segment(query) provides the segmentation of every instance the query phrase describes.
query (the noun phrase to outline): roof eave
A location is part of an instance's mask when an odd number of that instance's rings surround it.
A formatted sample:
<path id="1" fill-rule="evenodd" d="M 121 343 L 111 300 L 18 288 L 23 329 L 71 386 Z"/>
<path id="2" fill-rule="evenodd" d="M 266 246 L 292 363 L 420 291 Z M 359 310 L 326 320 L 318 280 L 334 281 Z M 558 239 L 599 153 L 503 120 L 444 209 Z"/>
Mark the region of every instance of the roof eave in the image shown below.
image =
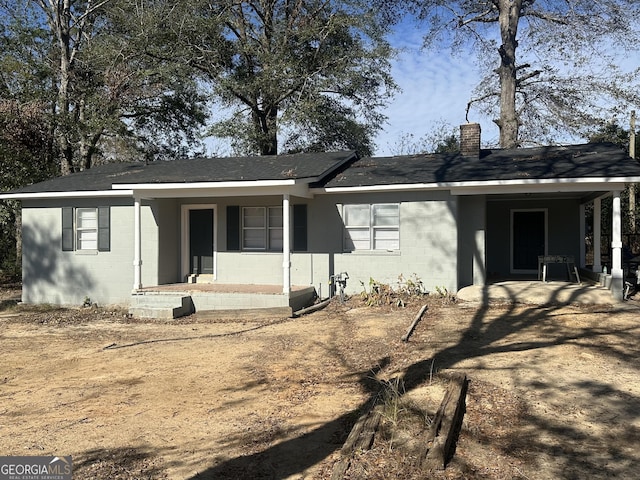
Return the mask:
<path id="1" fill-rule="evenodd" d="M 291 186 L 301 182 L 296 179 L 288 179 L 286 180 L 263 180 L 241 181 L 207 182 L 178 182 L 156 183 L 141 183 L 119 184 L 113 184 L 112 187 L 115 190 L 125 189 L 126 190 L 173 190 L 177 189 L 181 190 L 190 189 L 210 189 L 233 188 L 266 187 Z M 310 183 L 305 181 L 304 183 Z"/>
<path id="2" fill-rule="evenodd" d="M 113 198 L 132 197 L 134 191 L 130 190 L 120 190 L 116 191 L 112 190 L 88 191 L 56 192 L 58 191 L 50 192 L 45 191 L 41 192 L 32 192 L 16 193 L 0 194 L 0 200 L 28 200 L 49 199 L 72 198 L 105 198 L 109 197 Z"/>
<path id="3" fill-rule="evenodd" d="M 243 181 L 209 182 L 185 183 L 164 183 L 142 184 L 119 184 L 113 185 L 114 190 L 127 189 L 132 191 L 134 196 L 143 198 L 208 197 L 258 196 L 290 194 L 296 196 L 309 198 L 313 196 L 309 191 L 308 184 L 314 181 L 313 177 L 303 179 L 273 180 Z"/>
<path id="4" fill-rule="evenodd" d="M 443 182 L 381 185 L 369 185 L 337 187 L 322 187 L 310 189 L 313 194 L 353 193 L 410 191 L 423 190 L 449 190 L 456 195 L 492 194 L 509 193 L 561 192 L 601 190 L 622 190 L 628 183 L 640 183 L 640 177 L 610 177 L 590 178 L 541 179 L 502 180 L 455 182 Z"/>

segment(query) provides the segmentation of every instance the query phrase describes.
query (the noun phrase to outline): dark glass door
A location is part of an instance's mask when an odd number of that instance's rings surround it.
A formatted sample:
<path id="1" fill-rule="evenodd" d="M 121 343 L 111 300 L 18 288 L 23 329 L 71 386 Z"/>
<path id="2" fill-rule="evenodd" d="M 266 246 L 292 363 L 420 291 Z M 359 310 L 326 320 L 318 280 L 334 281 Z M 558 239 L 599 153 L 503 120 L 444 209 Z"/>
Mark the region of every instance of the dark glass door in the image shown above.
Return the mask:
<path id="1" fill-rule="evenodd" d="M 545 226 L 545 211 L 515 211 L 513 214 L 513 224 L 512 228 L 513 240 L 513 257 L 512 262 L 514 270 L 528 270 L 537 271 L 538 267 L 538 255 L 545 255 L 545 241 L 546 237 Z"/>
<path id="2" fill-rule="evenodd" d="M 213 274 L 213 255 L 214 247 L 213 230 L 214 214 L 213 209 L 194 209 L 189 211 L 189 222 L 190 274 Z"/>

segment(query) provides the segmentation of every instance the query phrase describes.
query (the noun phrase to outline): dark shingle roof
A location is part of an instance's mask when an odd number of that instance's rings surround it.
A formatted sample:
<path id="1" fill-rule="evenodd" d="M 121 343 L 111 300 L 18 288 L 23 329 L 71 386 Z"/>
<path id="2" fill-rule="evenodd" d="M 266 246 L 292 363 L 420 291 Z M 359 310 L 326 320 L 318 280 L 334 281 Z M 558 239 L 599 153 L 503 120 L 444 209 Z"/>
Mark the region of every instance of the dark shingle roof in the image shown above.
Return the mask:
<path id="1" fill-rule="evenodd" d="M 436 184 L 462 182 L 479 182 L 532 179 L 605 178 L 640 177 L 640 163 L 632 159 L 618 146 L 608 143 L 512 149 L 482 150 L 479 158 L 465 157 L 459 154 L 438 154 L 373 158 L 362 158 L 323 184 L 314 185 L 325 187 L 345 187 L 408 184 Z"/>
<path id="2" fill-rule="evenodd" d="M 221 158 L 200 158 L 153 162 L 148 164 L 140 163 L 111 163 L 73 174 L 48 180 L 16 190 L 14 193 L 64 192 L 79 191 L 98 191 L 111 190 L 113 184 L 151 184 L 274 180 L 308 179 L 313 180 L 320 179 L 329 174 L 344 163 L 355 157 L 355 152 L 342 152 L 297 154 L 273 156 Z"/>
<path id="3" fill-rule="evenodd" d="M 481 182 L 515 180 L 598 178 L 602 179 L 640 177 L 640 163 L 632 159 L 618 146 L 608 143 L 514 149 L 482 150 L 479 158 L 467 157 L 457 154 L 436 154 L 389 157 L 367 157 L 358 160 L 355 152 L 341 152 L 254 157 L 184 159 L 164 162 L 154 162 L 147 165 L 140 163 L 114 163 L 95 167 L 89 170 L 28 186 L 11 193 L 94 191 L 111 190 L 114 184 L 148 184 L 217 182 L 306 179 L 316 187 L 347 187 L 416 184 L 446 184 L 462 182 Z"/>

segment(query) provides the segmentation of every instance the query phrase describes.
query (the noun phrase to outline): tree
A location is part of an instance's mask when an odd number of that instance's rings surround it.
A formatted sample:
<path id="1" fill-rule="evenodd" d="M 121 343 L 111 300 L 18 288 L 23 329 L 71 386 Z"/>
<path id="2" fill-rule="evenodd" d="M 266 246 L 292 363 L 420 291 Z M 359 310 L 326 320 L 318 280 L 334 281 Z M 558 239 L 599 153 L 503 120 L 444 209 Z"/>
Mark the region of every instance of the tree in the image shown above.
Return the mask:
<path id="1" fill-rule="evenodd" d="M 197 129 L 205 122 L 204 102 L 197 92 L 197 84 L 179 63 L 161 63 L 147 54 L 144 39 L 133 35 L 127 30 L 130 14 L 123 7 L 122 0 L 2 0 L 0 4 L 0 16 L 3 28 L 2 77 L 0 92 L 3 98 L 23 101 L 27 98 L 36 98 L 47 106 L 47 117 L 55 141 L 60 173 L 64 174 L 89 168 L 96 162 L 130 158 L 132 152 L 154 158 L 165 151 L 171 154 L 184 152 L 185 147 L 195 142 Z M 13 72 L 11 58 L 16 58 L 32 68 L 19 68 L 20 76 Z"/>
<path id="2" fill-rule="evenodd" d="M 212 98 L 220 108 L 212 133 L 217 136 L 232 138 L 236 153 L 270 155 L 277 154 L 280 146 L 289 151 L 300 151 L 354 148 L 366 154 L 371 152 L 373 134 L 381 127 L 384 117 L 379 111 L 396 87 L 389 73 L 392 50 L 382 36 L 385 32 L 364 0 L 346 0 L 331 2 L 324 0 L 223 0 L 216 2 L 193 0 L 169 7 L 163 0 L 155 2 L 155 10 L 166 13 L 164 38 L 179 49 L 182 59 L 203 75 L 211 87 Z M 159 58 L 168 59 L 159 52 Z"/>
<path id="3" fill-rule="evenodd" d="M 590 142 L 609 142 L 614 143 L 622 147 L 635 158 L 638 151 L 640 151 L 640 136 L 637 136 L 635 130 L 635 110 L 631 116 L 630 129 L 626 129 L 615 121 L 603 122 L 593 131 L 588 136 Z M 637 230 L 637 226 L 638 208 L 636 199 L 637 193 L 637 184 L 628 184 L 622 193 L 621 198 L 624 209 L 627 213 L 624 217 L 624 222 L 623 226 L 626 233 L 636 234 Z M 633 142 L 631 138 L 633 132 Z"/>
<path id="4" fill-rule="evenodd" d="M 205 120 L 203 99 L 198 93 L 196 81 L 184 73 L 185 67 L 176 62 L 170 64 L 160 63 L 146 53 L 145 39 L 132 36 L 126 27 L 127 16 L 119 0 L 93 2 L 80 0 L 0 0 L 0 191 L 7 191 L 54 176 L 89 168 L 96 162 L 139 158 L 141 154 L 149 158 L 182 153 L 195 142 L 197 129 Z M 20 207 L 16 201 L 0 202 L 0 269 L 19 272 L 21 248 Z"/>
<path id="5" fill-rule="evenodd" d="M 500 130 L 500 145 L 508 149 L 526 143 L 550 142 L 559 131 L 582 134 L 609 110 L 626 102 L 638 103 L 637 89 L 633 89 L 620 66 L 616 64 L 616 55 L 635 54 L 639 37 L 640 4 L 635 0 L 496 0 L 408 0 L 403 3 L 428 27 L 424 42 L 429 47 L 442 48 L 443 42 L 451 46 L 454 51 L 464 51 L 470 46 L 478 55 L 479 63 L 485 66 L 486 74 L 469 106 L 476 106 L 493 115 Z M 391 8 L 390 1 L 380 0 L 384 7 Z M 497 52 L 499 61 L 493 61 Z"/>
<path id="6" fill-rule="evenodd" d="M 460 151 L 459 130 L 444 122 L 442 122 L 431 132 L 422 136 L 416 140 L 413 134 L 407 134 L 401 135 L 394 145 L 391 146 L 392 155 L 415 155 L 435 153 L 456 153 Z"/>
<path id="7" fill-rule="evenodd" d="M 200 81 L 178 53 L 167 61 L 160 60 L 154 53 L 159 49 L 174 48 L 149 33 L 163 30 L 163 23 L 140 24 L 135 10 L 145 9 L 145 3 L 122 0 L 111 0 L 106 6 L 99 42 L 94 42 L 87 55 L 90 60 L 95 75 L 102 79 L 101 87 L 93 97 L 91 103 L 97 106 L 92 116 L 94 122 L 104 118 L 104 112 L 108 112 L 109 123 L 105 131 L 111 149 L 108 153 L 109 160 L 117 155 L 134 160 L 144 156 L 146 161 L 157 160 L 167 160 L 199 153 L 202 148 L 200 133 L 207 119 L 207 99 L 200 89 Z"/>
<path id="8" fill-rule="evenodd" d="M 609 142 L 614 143 L 625 149 L 628 152 L 630 152 L 630 136 L 631 130 L 626 129 L 615 120 L 603 122 L 588 134 L 588 138 L 590 142 Z M 640 148 L 640 137 L 635 135 L 635 130 L 634 133 L 635 151 L 638 152 Z M 631 120 L 635 123 L 635 117 Z M 636 128 L 633 124 L 631 128 Z"/>
<path id="9" fill-rule="evenodd" d="M 54 175 L 56 171 L 56 162 L 51 150 L 52 140 L 43 105 L 33 102 L 21 104 L 15 101 L 0 100 L 0 190 L 5 191 L 15 189 L 25 184 L 40 181 Z M 20 270 L 21 248 L 21 213 L 19 201 L 0 201 L 0 272 L 13 276 L 18 274 Z"/>
<path id="10" fill-rule="evenodd" d="M 33 45 L 46 45 L 46 37 L 41 29 L 29 27 L 29 11 L 17 8 L 7 11 L 5 3 L 0 3 L 4 15 L 0 40 L 0 191 L 9 191 L 24 185 L 40 181 L 57 174 L 57 155 L 50 122 L 50 103 L 46 100 L 51 91 L 51 86 L 48 65 L 46 61 L 46 49 L 36 49 Z M 19 201 L 0 201 L 0 270 L 4 274 L 19 275 L 21 255 L 21 213 Z"/>

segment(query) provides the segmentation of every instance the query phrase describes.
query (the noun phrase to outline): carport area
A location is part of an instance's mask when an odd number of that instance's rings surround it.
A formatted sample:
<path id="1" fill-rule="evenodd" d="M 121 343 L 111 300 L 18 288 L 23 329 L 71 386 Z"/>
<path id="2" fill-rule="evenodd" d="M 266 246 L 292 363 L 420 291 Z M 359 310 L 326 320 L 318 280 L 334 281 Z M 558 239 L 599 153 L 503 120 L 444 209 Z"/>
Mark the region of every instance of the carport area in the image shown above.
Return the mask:
<path id="1" fill-rule="evenodd" d="M 520 192 L 509 195 L 495 193 L 486 196 L 485 269 L 487 284 L 494 285 L 493 280 L 551 279 L 550 286 L 541 290 L 537 281 L 526 287 L 508 284 L 488 289 L 487 294 L 510 297 L 514 295 L 534 295 L 529 303 L 563 302 L 580 293 L 582 297 L 593 290 L 591 283 L 604 285 L 614 298 L 604 302 L 608 304 L 623 299 L 627 279 L 630 275 L 628 262 L 623 258 L 623 245 L 632 256 L 636 255 L 630 245 L 624 245 L 622 226 L 621 193 L 625 185 L 620 185 L 617 190 L 602 191 L 600 185 L 580 185 L 576 191 Z M 580 287 L 569 287 L 564 281 L 575 281 Z M 483 256 L 483 249 L 478 248 L 479 256 Z M 474 278 L 474 285 L 483 284 Z M 561 191 L 562 186 L 553 186 Z M 573 274 L 579 270 L 579 275 Z"/>

